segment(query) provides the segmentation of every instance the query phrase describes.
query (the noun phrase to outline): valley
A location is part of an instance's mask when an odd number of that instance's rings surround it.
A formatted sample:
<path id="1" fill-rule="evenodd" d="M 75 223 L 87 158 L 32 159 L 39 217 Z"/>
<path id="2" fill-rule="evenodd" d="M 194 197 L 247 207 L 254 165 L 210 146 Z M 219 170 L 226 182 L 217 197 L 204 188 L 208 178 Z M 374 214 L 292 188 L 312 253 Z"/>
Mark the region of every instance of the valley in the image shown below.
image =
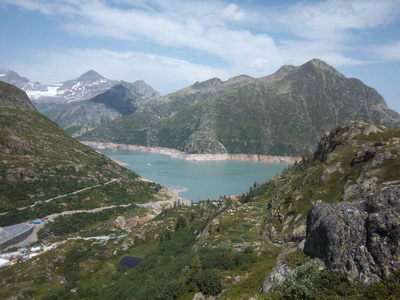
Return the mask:
<path id="1" fill-rule="evenodd" d="M 399 296 L 400 176 L 400 116 L 389 108 L 379 94 L 356 79 L 349 79 L 321 60 L 314 59 L 298 67 L 284 66 L 272 75 L 259 78 L 240 76 L 227 80 L 211 79 L 162 97 L 148 88 L 149 93 L 120 82 L 109 81 L 94 71 L 89 71 L 77 79 L 47 86 L 36 84 L 36 92 L 25 92 L 10 84 L 0 82 L 0 227 L 4 231 L 13 224 L 42 223 L 34 230 L 37 240 L 29 246 L 51 245 L 51 249 L 20 263 L 0 268 L 1 299 L 173 299 L 274 299 L 334 299 L 395 298 Z M 243 192 L 218 193 L 215 197 L 202 196 L 201 190 L 208 192 L 215 188 L 199 181 L 198 198 L 186 200 L 185 191 L 176 189 L 197 176 L 231 191 L 253 173 L 262 174 L 262 180 L 251 179 Z M 25 89 L 34 87 L 29 80 L 8 71 L 8 80 Z M 145 172 L 152 169 L 159 178 L 180 174 L 171 184 L 147 177 Z M 132 268 L 121 266 L 120 261 L 127 257 L 141 258 L 141 262 Z M 162 160 L 173 160 L 177 165 L 190 164 L 202 168 L 173 169 Z M 94 122 L 93 111 L 98 115 L 120 112 L 102 123 Z M 50 118 L 58 111 L 57 124 L 38 112 L 47 105 Z M 267 169 L 251 169 L 250 167 L 276 166 L 267 177 Z M 62 124 L 61 119 L 80 127 L 76 130 Z M 64 91 L 76 87 L 76 99 Z M 23 250 L 8 248 L 6 257 Z M 222 172 L 210 168 L 212 164 L 222 164 Z M 133 149 L 138 157 L 136 161 L 128 157 Z M 78 82 L 86 82 L 85 89 L 78 89 Z M 86 124 L 77 122 L 84 115 Z"/>

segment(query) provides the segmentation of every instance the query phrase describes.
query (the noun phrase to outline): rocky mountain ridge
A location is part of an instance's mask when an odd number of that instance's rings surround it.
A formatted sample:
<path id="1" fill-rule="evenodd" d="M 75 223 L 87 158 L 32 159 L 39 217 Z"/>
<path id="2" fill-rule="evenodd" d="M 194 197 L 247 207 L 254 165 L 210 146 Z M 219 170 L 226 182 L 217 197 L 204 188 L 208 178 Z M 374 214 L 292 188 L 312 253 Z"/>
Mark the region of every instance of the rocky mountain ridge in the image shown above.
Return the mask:
<path id="1" fill-rule="evenodd" d="M 0 70 L 0 80 L 13 84 L 25 91 L 31 99 L 38 110 L 57 123 L 71 135 L 76 136 L 102 125 L 110 121 L 125 115 L 133 113 L 138 107 L 144 105 L 151 99 L 159 97 L 159 93 L 142 80 L 139 80 L 132 83 L 118 80 L 110 80 L 105 78 L 93 70 L 87 71 L 78 78 L 55 84 L 47 85 L 43 85 L 37 82 L 33 83 L 24 77 L 20 77 L 17 73 L 12 71 Z"/>
<path id="2" fill-rule="evenodd" d="M 132 92 L 142 94 L 144 100 L 148 100 L 159 96 L 158 92 L 154 90 L 142 80 L 139 80 L 132 83 L 119 80 L 109 80 L 93 70 L 89 70 L 77 78 L 54 84 L 42 84 L 39 82 L 30 82 L 27 78 L 19 76 L 19 74 L 13 71 L 7 70 L 0 70 L 0 81 L 12 84 L 25 91 L 31 100 L 35 103 L 57 102 L 64 103 L 75 101 L 88 100 L 108 90 L 113 86 L 123 84 Z"/>
<path id="3" fill-rule="evenodd" d="M 253 78 L 244 75 L 232 78 L 224 82 L 216 78 L 202 82 L 198 82 L 187 88 L 153 100 L 130 115 L 98 128 L 80 137 L 81 140 L 173 148 L 191 154 L 260 154 L 293 156 L 312 151 L 319 139 L 327 130 L 351 120 L 358 120 L 399 129 L 400 123 L 400 115 L 387 107 L 386 103 L 376 90 L 365 85 L 357 79 L 348 78 L 321 60 L 314 59 L 298 67 L 292 66 L 284 66 L 272 75 L 260 78 Z"/>

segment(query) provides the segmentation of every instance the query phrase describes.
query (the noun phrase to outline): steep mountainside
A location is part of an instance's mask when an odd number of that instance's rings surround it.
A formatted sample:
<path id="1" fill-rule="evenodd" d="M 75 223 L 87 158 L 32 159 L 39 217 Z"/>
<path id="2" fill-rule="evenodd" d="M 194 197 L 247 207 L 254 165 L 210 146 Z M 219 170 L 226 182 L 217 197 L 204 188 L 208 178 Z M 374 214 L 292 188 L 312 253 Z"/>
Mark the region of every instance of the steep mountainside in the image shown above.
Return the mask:
<path id="1" fill-rule="evenodd" d="M 398 196 L 400 189 L 400 131 L 361 122 L 350 122 L 331 131 L 322 138 L 315 152 L 284 171 L 282 175 L 262 184 L 255 183 L 248 192 L 240 197 L 222 198 L 214 202 L 207 201 L 191 206 L 179 206 L 163 210 L 155 219 L 137 226 L 123 238 L 109 242 L 70 240 L 36 259 L 0 271 L 3 281 L 0 297 L 18 296 L 23 299 L 35 298 L 140 299 L 199 299 L 204 295 L 219 295 L 219 299 L 383 299 L 398 299 L 400 295 L 399 284 L 400 275 L 399 268 L 400 206 Z M 126 255 L 144 257 L 143 261 L 133 269 L 122 268 L 118 262 Z M 46 228 L 56 233 L 61 231 L 57 223 Z"/>
<path id="2" fill-rule="evenodd" d="M 359 80 L 346 77 L 324 62 L 314 59 L 299 67 L 285 66 L 272 75 L 256 79 L 246 76 L 235 77 L 225 82 L 215 78 L 204 82 L 198 82 L 185 89 L 151 101 L 145 107 L 138 110 L 133 114 L 90 132 L 81 137 L 82 140 L 103 141 L 173 148 L 190 153 L 249 153 L 279 155 L 296 155 L 313 150 L 320 136 L 329 129 L 350 120 L 358 120 L 396 128 L 400 126 L 400 115 L 388 108 L 383 98 L 373 89 L 365 85 Z"/>
<path id="3" fill-rule="evenodd" d="M 105 124 L 113 120 L 132 113 L 136 110 L 141 98 L 142 94 L 134 91 L 132 92 L 123 85 L 115 85 L 105 92 L 89 100 L 72 102 L 63 104 L 59 103 L 38 103 L 36 104 L 41 113 L 45 115 L 62 127 L 68 133 L 73 136 L 77 136 L 85 132 Z"/>
<path id="4" fill-rule="evenodd" d="M 14 86 L 0 81 L 0 106 L 4 108 L 17 108 L 25 111 L 28 110 L 37 111 L 33 105 L 30 100 L 24 92 Z"/>
<path id="5" fill-rule="evenodd" d="M 141 181 L 136 174 L 121 167 L 97 152 L 73 139 L 54 123 L 34 109 L 25 93 L 14 86 L 4 83 L 0 83 L 0 159 L 1 163 L 0 174 L 0 226 L 9 225 L 63 211 L 81 209 L 93 209 L 109 205 L 130 204 L 134 202 L 148 201 L 160 187 L 156 184 Z"/>

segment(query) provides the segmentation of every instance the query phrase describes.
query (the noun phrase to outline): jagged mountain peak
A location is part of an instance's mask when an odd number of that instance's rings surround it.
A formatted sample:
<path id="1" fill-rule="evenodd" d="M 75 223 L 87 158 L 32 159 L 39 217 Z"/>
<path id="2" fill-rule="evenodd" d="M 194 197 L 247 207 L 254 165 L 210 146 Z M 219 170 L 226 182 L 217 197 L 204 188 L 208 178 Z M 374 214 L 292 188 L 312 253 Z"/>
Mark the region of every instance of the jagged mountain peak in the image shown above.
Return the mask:
<path id="1" fill-rule="evenodd" d="M 333 67 L 324 61 L 320 59 L 316 58 L 313 59 L 305 63 L 299 67 L 299 69 L 304 70 L 316 70 L 316 69 L 324 71 L 330 71 L 338 74 L 342 74 Z"/>
<path id="2" fill-rule="evenodd" d="M 85 81 L 95 81 L 103 79 L 105 79 L 104 77 L 95 71 L 94 70 L 90 70 L 86 72 L 79 77 L 78 80 Z"/>

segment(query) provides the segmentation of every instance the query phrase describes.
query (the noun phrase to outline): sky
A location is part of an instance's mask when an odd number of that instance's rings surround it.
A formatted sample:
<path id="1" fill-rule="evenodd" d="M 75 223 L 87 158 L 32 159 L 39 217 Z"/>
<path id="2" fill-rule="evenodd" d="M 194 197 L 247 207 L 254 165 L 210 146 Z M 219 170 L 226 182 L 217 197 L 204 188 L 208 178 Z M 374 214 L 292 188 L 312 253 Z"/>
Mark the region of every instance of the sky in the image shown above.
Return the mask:
<path id="1" fill-rule="evenodd" d="M 289 64 L 298 66 L 314 58 L 322 59 L 348 77 L 356 77 L 377 90 L 383 96 L 390 107 L 400 112 L 400 0 L 339 0 L 317 1 L 253 0 L 231 1 L 209 0 L 199 1 L 187 0 L 0 0 L 0 69 L 7 69 L 15 71 L 31 80 L 49 84 L 76 78 L 91 68 L 109 79 L 132 81 L 143 79 L 163 95 L 188 86 L 197 81 L 202 81 L 215 77 L 225 80 L 243 74 L 255 77 L 262 77 L 273 73 L 283 65 Z"/>

